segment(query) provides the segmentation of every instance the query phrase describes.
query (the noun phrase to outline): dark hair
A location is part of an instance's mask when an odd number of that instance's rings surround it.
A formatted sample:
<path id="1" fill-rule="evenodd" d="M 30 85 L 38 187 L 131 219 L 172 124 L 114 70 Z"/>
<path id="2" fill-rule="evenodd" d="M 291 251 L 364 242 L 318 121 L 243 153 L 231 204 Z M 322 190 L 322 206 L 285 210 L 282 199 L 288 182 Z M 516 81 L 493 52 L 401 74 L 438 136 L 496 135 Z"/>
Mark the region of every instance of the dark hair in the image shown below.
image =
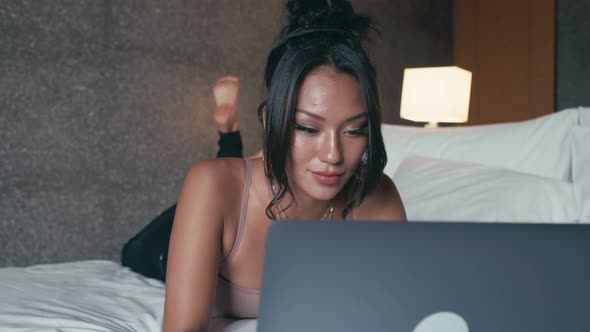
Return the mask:
<path id="1" fill-rule="evenodd" d="M 375 70 L 362 46 L 363 41 L 367 40 L 368 31 L 373 28 L 370 17 L 356 14 L 348 0 L 289 0 L 286 5 L 289 22 L 281 31 L 279 39 L 272 48 L 267 59 L 265 74 L 265 83 L 268 95 L 266 100 L 258 107 L 258 116 L 262 123 L 263 111 L 266 107 L 264 139 L 265 175 L 275 185 L 277 190 L 266 209 L 268 218 L 275 219 L 273 208 L 289 193 L 294 199 L 285 169 L 291 144 L 297 95 L 302 82 L 309 72 L 321 65 L 332 65 L 337 71 L 349 74 L 356 78 L 362 91 L 368 115 L 368 145 L 366 154 L 358 168 L 345 186 L 348 202 L 342 214 L 343 219 L 351 209 L 361 204 L 368 193 L 375 187 L 382 175 L 387 159 L 380 128 L 381 122 L 381 111 L 376 80 Z"/>

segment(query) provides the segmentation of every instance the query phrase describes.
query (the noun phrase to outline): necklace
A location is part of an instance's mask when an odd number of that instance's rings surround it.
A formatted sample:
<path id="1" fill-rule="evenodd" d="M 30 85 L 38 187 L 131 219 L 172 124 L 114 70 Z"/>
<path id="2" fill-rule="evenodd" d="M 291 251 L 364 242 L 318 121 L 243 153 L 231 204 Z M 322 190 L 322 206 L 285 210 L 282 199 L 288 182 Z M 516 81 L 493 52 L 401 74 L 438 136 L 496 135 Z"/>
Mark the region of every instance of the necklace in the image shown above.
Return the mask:
<path id="1" fill-rule="evenodd" d="M 333 216 L 334 208 L 334 198 L 332 198 L 329 203 L 327 208 L 322 215 L 319 220 L 323 220 L 322 221 L 326 220 L 331 221 Z M 278 210 L 280 220 L 285 220 L 289 219 L 288 217 L 282 208 L 279 202 L 278 206 L 279 208 L 279 212 Z M 273 194 L 274 196 L 276 192 L 276 188 L 274 184 L 271 185 L 271 190 Z"/>

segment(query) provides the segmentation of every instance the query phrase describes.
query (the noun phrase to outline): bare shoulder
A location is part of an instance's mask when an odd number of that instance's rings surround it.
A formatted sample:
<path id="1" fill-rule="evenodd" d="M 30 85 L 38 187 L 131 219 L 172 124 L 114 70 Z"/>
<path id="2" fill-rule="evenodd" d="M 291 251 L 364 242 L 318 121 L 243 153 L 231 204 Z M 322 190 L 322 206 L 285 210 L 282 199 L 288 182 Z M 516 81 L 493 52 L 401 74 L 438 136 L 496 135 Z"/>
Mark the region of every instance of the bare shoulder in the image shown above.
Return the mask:
<path id="1" fill-rule="evenodd" d="M 373 191 L 369 193 L 361 205 L 353 210 L 353 218 L 359 220 L 399 221 L 406 221 L 406 215 L 402 200 L 394 183 L 387 175 L 383 174 L 376 187 Z"/>
<path id="2" fill-rule="evenodd" d="M 239 158 L 220 158 L 201 161 L 192 166 L 187 175 L 185 181 L 185 185 L 202 187 L 217 193 L 230 193 L 235 192 L 234 187 L 240 186 L 240 184 L 243 180 L 245 171 L 245 164 L 243 159 Z"/>
<path id="3" fill-rule="evenodd" d="M 226 207 L 231 206 L 234 201 L 240 198 L 241 189 L 243 185 L 245 170 L 245 163 L 243 159 L 239 158 L 218 158 L 220 159 L 203 160 L 193 165 L 188 172 L 185 178 L 183 188 L 179 200 L 179 206 L 185 209 L 189 209 L 196 213 L 200 202 L 206 202 L 206 206 L 202 207 L 211 212 L 218 211 L 218 215 L 223 220 L 231 210 Z"/>
<path id="4" fill-rule="evenodd" d="M 194 173 L 204 175 L 212 176 L 219 180 L 224 178 L 228 176 L 236 175 L 240 175 L 244 171 L 245 165 L 244 159 L 240 158 L 218 158 L 214 159 L 210 159 L 201 161 L 193 165 L 189 171 L 189 174 Z"/>

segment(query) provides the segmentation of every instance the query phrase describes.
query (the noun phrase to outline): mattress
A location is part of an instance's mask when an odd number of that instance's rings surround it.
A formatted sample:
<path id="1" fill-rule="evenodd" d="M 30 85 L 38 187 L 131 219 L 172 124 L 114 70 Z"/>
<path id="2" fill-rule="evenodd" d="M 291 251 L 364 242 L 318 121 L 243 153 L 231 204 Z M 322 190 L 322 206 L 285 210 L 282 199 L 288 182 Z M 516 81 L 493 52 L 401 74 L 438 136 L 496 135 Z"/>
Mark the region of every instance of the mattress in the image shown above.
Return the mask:
<path id="1" fill-rule="evenodd" d="M 27 267 L 10 267 L 0 269 L 0 332 L 31 331 L 61 331 L 65 332 L 92 331 L 161 331 L 164 301 L 164 284 L 158 280 L 146 278 L 115 262 L 100 260 L 91 260 L 57 264 L 38 265 Z M 256 320 L 240 320 L 220 319 L 211 323 L 214 331 L 235 332 L 256 331 Z"/>

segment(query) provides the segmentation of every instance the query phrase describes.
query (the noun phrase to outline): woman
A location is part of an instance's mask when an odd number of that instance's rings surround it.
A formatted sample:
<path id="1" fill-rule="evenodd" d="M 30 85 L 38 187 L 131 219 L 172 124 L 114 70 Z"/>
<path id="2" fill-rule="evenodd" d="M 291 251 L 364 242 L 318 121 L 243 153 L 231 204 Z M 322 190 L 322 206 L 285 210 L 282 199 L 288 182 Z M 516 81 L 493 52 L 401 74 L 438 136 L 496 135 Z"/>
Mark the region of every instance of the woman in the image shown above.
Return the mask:
<path id="1" fill-rule="evenodd" d="M 242 318 L 256 318 L 266 234 L 271 220 L 297 219 L 310 220 L 368 220 L 401 221 L 406 219 L 402 202 L 392 181 L 383 173 L 386 157 L 380 129 L 380 109 L 374 69 L 361 45 L 370 25 L 368 17 L 356 15 L 347 0 L 317 1 L 291 1 L 287 2 L 289 21 L 268 56 L 265 74 L 267 98 L 258 110 L 264 129 L 263 158 L 244 159 L 228 158 L 209 160 L 198 163 L 188 172 L 178 203 L 169 248 L 164 316 L 164 331 L 206 331 L 212 314 Z"/>

